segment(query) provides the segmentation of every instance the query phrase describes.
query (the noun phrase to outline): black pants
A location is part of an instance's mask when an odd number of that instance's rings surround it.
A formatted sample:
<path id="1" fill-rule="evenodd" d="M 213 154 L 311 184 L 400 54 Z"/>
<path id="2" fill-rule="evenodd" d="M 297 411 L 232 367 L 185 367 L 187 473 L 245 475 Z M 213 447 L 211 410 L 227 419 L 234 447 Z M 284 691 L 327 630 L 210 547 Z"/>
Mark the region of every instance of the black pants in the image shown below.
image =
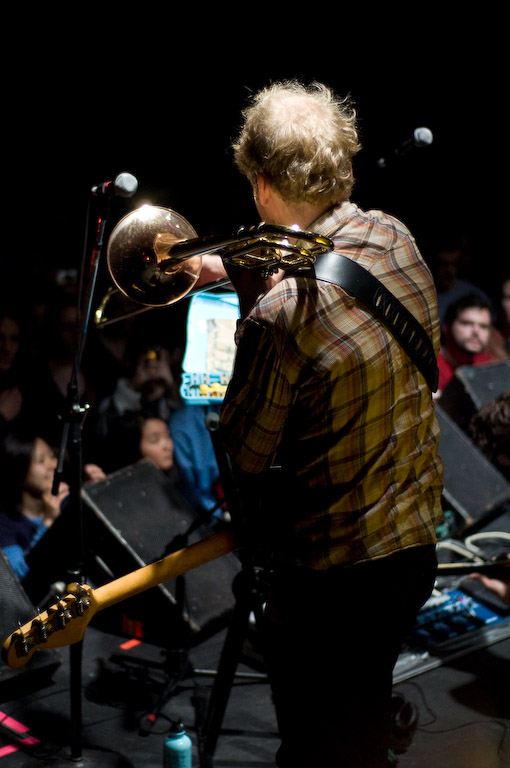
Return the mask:
<path id="1" fill-rule="evenodd" d="M 276 763 L 282 768 L 376 768 L 386 765 L 391 721 L 390 710 L 393 669 L 405 638 L 413 625 L 418 611 L 431 594 L 437 565 L 434 547 L 419 547 L 397 553 L 380 560 L 350 568 L 339 568 L 319 572 L 301 568 L 278 569 L 272 574 L 266 609 L 265 634 L 266 654 L 281 739 Z"/>

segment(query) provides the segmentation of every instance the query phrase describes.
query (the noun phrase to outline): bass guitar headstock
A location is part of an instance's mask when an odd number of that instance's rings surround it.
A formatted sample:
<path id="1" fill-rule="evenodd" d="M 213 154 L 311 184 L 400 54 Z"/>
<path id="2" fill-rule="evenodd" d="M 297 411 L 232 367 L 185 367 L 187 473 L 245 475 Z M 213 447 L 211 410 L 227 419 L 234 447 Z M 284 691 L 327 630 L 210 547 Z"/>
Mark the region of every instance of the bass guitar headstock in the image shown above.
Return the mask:
<path id="1" fill-rule="evenodd" d="M 61 647 L 74 644 L 82 639 L 86 628 L 95 613 L 93 591 L 89 586 L 75 583 L 68 586 L 68 594 L 60 598 L 46 610 L 35 616 L 32 620 L 21 626 L 8 637 L 4 643 L 2 651 L 2 658 L 8 666 L 15 669 L 25 666 L 37 649 Z"/>

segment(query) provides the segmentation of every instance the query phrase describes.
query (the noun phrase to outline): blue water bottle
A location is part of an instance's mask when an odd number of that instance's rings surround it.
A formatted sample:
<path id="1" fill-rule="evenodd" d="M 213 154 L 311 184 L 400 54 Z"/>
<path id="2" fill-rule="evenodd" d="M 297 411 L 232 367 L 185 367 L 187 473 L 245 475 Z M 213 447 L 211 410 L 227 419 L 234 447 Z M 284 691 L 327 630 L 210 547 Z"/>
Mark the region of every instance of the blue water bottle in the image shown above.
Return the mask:
<path id="1" fill-rule="evenodd" d="M 165 740 L 163 754 L 163 764 L 164 768 L 192 768 L 192 741 L 186 733 L 184 726 L 181 720 L 175 720 L 172 724 L 169 734 Z"/>

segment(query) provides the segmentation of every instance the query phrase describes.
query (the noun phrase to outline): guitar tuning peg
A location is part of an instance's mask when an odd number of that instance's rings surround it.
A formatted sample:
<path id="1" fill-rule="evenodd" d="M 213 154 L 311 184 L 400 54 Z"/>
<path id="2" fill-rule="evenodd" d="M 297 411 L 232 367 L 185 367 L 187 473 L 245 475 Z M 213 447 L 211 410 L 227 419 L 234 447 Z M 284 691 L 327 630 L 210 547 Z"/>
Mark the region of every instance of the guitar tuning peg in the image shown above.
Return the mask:
<path id="1" fill-rule="evenodd" d="M 48 636 L 47 625 L 39 612 L 38 616 L 33 620 L 32 625 L 32 630 L 36 636 L 36 640 L 43 643 L 46 642 Z"/>
<path id="2" fill-rule="evenodd" d="M 22 629 L 22 624 L 20 620 L 18 620 L 18 626 L 21 633 L 15 637 L 14 644 L 16 648 L 16 652 L 18 657 L 20 657 L 28 655 L 29 649 L 27 638 L 24 633 Z"/>
<path id="3" fill-rule="evenodd" d="M 75 609 L 76 615 L 82 616 L 89 607 L 91 603 L 89 594 L 87 590 L 83 586 L 79 586 L 75 593 L 76 600 L 75 605 Z"/>
<path id="4" fill-rule="evenodd" d="M 56 629 L 64 629 L 66 625 L 67 621 L 66 610 L 66 606 L 61 598 L 57 598 L 57 602 L 48 610 L 48 613 L 55 617 Z"/>

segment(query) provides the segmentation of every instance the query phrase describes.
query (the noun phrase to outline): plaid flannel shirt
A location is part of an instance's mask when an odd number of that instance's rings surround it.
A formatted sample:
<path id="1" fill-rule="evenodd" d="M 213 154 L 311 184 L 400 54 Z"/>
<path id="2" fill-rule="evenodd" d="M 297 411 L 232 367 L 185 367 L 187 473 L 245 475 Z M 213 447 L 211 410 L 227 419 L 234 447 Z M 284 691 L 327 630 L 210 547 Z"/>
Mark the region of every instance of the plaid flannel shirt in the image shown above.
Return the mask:
<path id="1" fill-rule="evenodd" d="M 439 429 L 429 388 L 395 338 L 355 299 L 339 286 L 305 277 L 287 277 L 258 301 L 235 334 L 238 347 L 233 375 L 221 410 L 221 436 L 237 472 L 255 479 L 261 496 L 266 486 L 264 525 L 279 531 L 279 551 L 286 560 L 319 569 L 381 557 L 396 550 L 435 542 L 435 527 L 441 518 L 442 464 L 438 454 Z M 429 333 L 437 352 L 440 338 L 434 283 L 410 233 L 401 222 L 378 211 L 365 212 L 349 201 L 318 218 L 311 230 L 333 239 L 336 249 L 371 271 L 400 300 Z M 267 470 L 275 461 L 283 467 L 275 483 L 267 481 Z"/>

